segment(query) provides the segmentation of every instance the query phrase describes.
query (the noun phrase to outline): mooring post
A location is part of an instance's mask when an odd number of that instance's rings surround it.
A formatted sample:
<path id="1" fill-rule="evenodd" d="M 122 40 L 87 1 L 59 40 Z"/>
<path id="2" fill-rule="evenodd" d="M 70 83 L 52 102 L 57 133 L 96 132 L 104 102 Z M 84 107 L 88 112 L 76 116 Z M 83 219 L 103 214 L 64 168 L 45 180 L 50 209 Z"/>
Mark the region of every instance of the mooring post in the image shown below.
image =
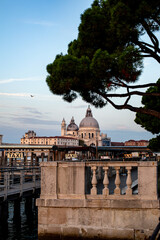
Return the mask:
<path id="1" fill-rule="evenodd" d="M 35 192 L 36 186 L 36 169 L 34 167 L 33 172 L 33 194 Z"/>
<path id="2" fill-rule="evenodd" d="M 24 175 L 24 170 L 21 170 L 20 175 L 20 196 L 24 195 L 23 194 L 23 189 Z"/>
<path id="3" fill-rule="evenodd" d="M 8 172 L 5 172 L 4 175 L 4 186 L 5 184 L 4 193 L 4 200 L 8 199 L 7 198 L 9 185 L 8 176 Z"/>
<path id="4" fill-rule="evenodd" d="M 2 236 L 6 238 L 4 239 L 7 239 L 8 233 L 8 201 L 3 201 L 0 205 L 0 222 L 2 226 L 2 230 L 3 230 Z"/>
<path id="5" fill-rule="evenodd" d="M 20 218 L 20 206 L 21 198 L 16 198 L 18 199 L 14 200 L 14 219 Z"/>

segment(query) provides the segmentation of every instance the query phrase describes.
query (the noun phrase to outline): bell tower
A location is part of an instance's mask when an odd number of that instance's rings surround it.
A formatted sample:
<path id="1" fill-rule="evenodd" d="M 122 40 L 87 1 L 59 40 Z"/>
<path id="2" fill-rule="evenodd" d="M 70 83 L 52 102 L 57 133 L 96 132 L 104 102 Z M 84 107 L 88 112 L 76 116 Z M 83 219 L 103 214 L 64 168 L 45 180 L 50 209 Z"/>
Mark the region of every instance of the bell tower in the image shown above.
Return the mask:
<path id="1" fill-rule="evenodd" d="M 61 136 L 66 136 L 66 123 L 64 117 L 61 124 Z"/>

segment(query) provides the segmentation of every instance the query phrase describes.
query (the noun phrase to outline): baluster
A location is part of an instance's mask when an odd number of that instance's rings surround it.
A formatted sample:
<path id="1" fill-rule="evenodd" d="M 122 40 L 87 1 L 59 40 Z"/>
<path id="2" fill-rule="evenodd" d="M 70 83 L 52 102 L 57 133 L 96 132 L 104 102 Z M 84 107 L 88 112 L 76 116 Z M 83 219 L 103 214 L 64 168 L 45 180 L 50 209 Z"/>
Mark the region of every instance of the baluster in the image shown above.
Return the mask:
<path id="1" fill-rule="evenodd" d="M 116 187 L 114 190 L 114 194 L 116 195 L 120 195 L 120 186 L 119 188 L 120 184 L 120 180 L 119 171 L 120 167 L 115 167 L 116 173 L 115 183 Z"/>
<path id="2" fill-rule="evenodd" d="M 109 191 L 108 186 L 109 182 L 108 175 L 108 167 L 105 167 L 103 168 L 105 172 L 104 175 L 105 173 L 103 183 L 104 184 L 103 195 L 109 195 Z"/>
<path id="3" fill-rule="evenodd" d="M 126 195 L 132 195 L 132 191 L 131 186 L 132 185 L 131 172 L 132 167 L 126 167 L 127 171 L 128 169 L 128 174 L 126 182 L 127 186 Z"/>
<path id="4" fill-rule="evenodd" d="M 96 166 L 92 166 L 94 167 L 91 167 L 91 169 L 93 172 L 92 183 L 91 181 L 92 184 L 91 195 L 97 195 L 97 191 L 96 184 L 97 186 L 96 172 L 97 167 Z"/>

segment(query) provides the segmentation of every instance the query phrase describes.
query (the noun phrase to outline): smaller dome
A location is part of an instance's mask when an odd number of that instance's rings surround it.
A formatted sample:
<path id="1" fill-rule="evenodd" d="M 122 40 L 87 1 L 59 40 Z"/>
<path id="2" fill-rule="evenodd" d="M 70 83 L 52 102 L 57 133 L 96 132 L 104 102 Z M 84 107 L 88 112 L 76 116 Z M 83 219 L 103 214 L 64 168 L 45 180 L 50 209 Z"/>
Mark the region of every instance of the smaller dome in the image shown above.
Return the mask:
<path id="1" fill-rule="evenodd" d="M 77 125 L 76 126 L 73 116 L 72 118 L 69 125 L 68 124 L 67 131 L 78 131 L 79 129 Z"/>

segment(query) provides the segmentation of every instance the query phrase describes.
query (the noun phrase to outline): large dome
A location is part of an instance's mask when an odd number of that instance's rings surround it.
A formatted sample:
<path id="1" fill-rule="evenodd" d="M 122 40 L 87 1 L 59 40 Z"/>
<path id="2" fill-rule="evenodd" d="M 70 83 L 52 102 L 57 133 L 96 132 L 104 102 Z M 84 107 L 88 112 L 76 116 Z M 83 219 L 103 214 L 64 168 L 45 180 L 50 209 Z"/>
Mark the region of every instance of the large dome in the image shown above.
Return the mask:
<path id="1" fill-rule="evenodd" d="M 96 119 L 94 117 L 93 119 L 92 113 L 90 107 L 88 107 L 88 110 L 87 108 L 85 119 L 84 117 L 80 123 L 79 128 L 87 128 L 85 127 L 92 128 L 98 128 L 99 130 L 99 125 Z"/>
<path id="2" fill-rule="evenodd" d="M 75 123 L 73 116 L 72 118 L 69 125 L 68 124 L 67 131 L 78 131 L 78 127 Z"/>

